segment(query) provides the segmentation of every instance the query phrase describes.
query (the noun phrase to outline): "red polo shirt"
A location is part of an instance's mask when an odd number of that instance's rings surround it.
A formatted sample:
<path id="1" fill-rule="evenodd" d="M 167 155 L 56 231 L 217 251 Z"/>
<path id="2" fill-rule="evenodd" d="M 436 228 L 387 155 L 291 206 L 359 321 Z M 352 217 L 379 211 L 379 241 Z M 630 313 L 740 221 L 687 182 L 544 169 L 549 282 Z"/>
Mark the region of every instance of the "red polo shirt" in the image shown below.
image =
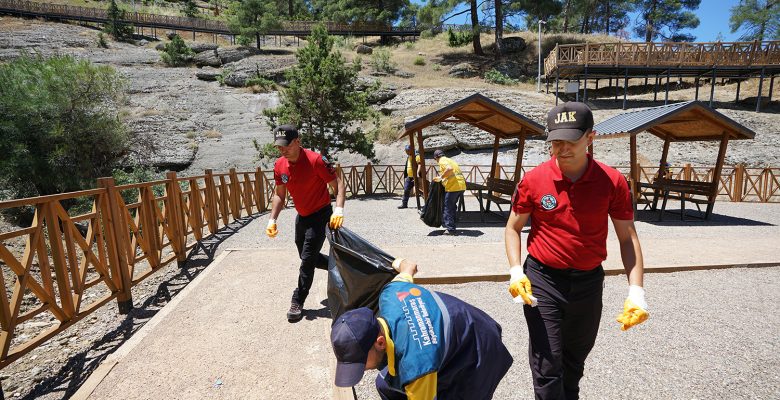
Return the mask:
<path id="1" fill-rule="evenodd" d="M 563 175 L 556 162 L 554 157 L 527 173 L 517 187 L 512 206 L 514 213 L 531 213 L 531 228 L 527 245 L 529 254 L 545 265 L 556 268 L 569 268 L 588 270 L 598 267 L 607 257 L 606 240 L 608 232 L 608 216 L 618 220 L 632 220 L 634 215 L 630 192 L 626 180 L 620 172 L 613 168 L 594 160 L 588 154 L 588 166 L 582 177 L 574 182 Z"/>
<path id="2" fill-rule="evenodd" d="M 277 185 L 285 185 L 293 199 L 295 208 L 300 216 L 307 216 L 319 210 L 330 203 L 330 196 L 326 185 L 336 179 L 336 170 L 326 159 L 318 153 L 307 149 L 302 149 L 299 158 L 295 163 L 291 163 L 284 157 L 277 158 L 274 168 L 274 178 Z"/>

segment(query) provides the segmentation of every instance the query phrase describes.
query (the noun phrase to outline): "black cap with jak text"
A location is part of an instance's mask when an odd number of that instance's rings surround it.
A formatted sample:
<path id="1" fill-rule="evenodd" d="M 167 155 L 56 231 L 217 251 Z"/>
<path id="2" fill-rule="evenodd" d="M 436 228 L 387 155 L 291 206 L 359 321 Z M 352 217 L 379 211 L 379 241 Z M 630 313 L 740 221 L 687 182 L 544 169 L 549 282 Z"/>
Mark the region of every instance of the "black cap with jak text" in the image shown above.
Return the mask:
<path id="1" fill-rule="evenodd" d="M 554 107 L 548 114 L 547 121 L 547 130 L 548 132 L 546 141 L 560 140 L 567 141 L 575 141 L 581 138 L 583 134 L 592 130 L 594 123 L 592 112 L 586 104 L 579 102 L 567 102 Z"/>

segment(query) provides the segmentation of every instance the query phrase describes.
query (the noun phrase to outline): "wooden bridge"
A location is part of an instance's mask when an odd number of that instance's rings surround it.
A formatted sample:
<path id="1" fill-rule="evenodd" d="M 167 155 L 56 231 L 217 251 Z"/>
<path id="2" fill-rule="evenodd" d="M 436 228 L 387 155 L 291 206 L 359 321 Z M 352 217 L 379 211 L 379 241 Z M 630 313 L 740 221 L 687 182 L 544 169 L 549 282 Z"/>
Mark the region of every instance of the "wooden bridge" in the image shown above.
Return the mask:
<path id="1" fill-rule="evenodd" d="M 739 84 L 742 79 L 760 78 L 756 111 L 760 111 L 762 86 L 765 78 L 770 78 L 769 102 L 771 99 L 775 75 L 780 75 L 780 41 L 749 42 L 663 43 L 625 43 L 621 42 L 557 45 L 544 61 L 544 72 L 548 84 L 554 78 L 557 96 L 560 80 L 584 82 L 583 96 L 587 101 L 588 80 L 595 80 L 596 90 L 601 79 L 615 80 L 615 86 L 623 78 L 624 104 L 629 78 L 645 78 L 654 77 L 656 95 L 661 78 L 666 77 L 667 100 L 670 79 L 694 78 L 696 87 L 696 100 L 698 100 L 699 82 L 701 78 L 710 79 L 711 87 L 710 106 L 714 92 L 714 83 L 717 78 L 738 79 L 737 102 L 739 98 Z"/>
<path id="2" fill-rule="evenodd" d="M 50 19 L 100 23 L 106 23 L 108 20 L 107 9 L 63 5 L 21 0 L 0 0 L 0 14 L 5 14 L 29 17 L 37 17 Z M 144 28 L 175 30 L 227 35 L 235 35 L 228 27 L 225 21 L 132 12 L 126 12 L 124 22 L 139 28 Z M 345 36 L 385 36 L 416 37 L 420 35 L 420 30 L 414 28 L 398 27 L 380 23 L 362 23 L 348 24 L 332 22 L 322 22 L 327 27 L 329 34 Z M 269 31 L 267 35 L 282 36 L 306 36 L 310 34 L 313 27 L 321 22 L 313 21 L 281 21 L 282 29 Z"/>

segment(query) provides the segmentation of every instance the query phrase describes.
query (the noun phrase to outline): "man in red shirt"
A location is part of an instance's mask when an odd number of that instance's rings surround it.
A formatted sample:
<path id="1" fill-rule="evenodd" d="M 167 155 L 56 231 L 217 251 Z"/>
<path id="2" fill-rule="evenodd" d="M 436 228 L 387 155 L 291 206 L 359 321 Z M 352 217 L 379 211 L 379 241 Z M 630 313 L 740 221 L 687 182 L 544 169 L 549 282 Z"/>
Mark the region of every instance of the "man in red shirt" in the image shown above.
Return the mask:
<path id="1" fill-rule="evenodd" d="M 510 268 L 510 293 L 517 301 L 525 304 L 523 308 L 529 332 L 529 356 L 536 399 L 578 399 L 579 383 L 584 371 L 584 363 L 595 342 L 601 317 L 604 271 L 601 264 L 607 257 L 606 244 L 609 217 L 611 218 L 620 246 L 621 255 L 629 285 L 623 313 L 617 317 L 623 331 L 648 319 L 647 306 L 644 298 L 642 253 L 635 227 L 632 200 L 627 182 L 620 172 L 593 159 L 587 150 L 595 135 L 591 110 L 584 103 L 568 102 L 553 108 L 548 115 L 548 141 L 551 145 L 551 159 L 528 172 L 518 185 L 512 201 L 512 211 L 505 229 L 505 245 Z M 530 216 L 531 226 L 527 246 L 529 253 L 521 267 L 520 233 Z"/>
<path id="2" fill-rule="evenodd" d="M 320 253 L 325 239 L 325 228 L 328 223 L 331 229 L 339 229 L 343 222 L 343 209 L 345 201 L 345 187 L 341 178 L 326 158 L 315 152 L 301 147 L 297 128 L 293 125 L 281 125 L 275 129 L 275 145 L 282 155 L 274 164 L 274 177 L 276 186 L 272 201 L 271 216 L 265 233 L 272 238 L 278 234 L 276 220 L 284 205 L 288 190 L 293 200 L 297 214 L 295 226 L 295 240 L 301 260 L 298 285 L 293 294 L 290 308 L 287 314 L 288 321 L 295 322 L 302 318 L 302 308 L 312 284 L 315 268 L 328 269 L 328 258 Z M 336 194 L 336 208 L 332 209 L 328 185 Z"/>

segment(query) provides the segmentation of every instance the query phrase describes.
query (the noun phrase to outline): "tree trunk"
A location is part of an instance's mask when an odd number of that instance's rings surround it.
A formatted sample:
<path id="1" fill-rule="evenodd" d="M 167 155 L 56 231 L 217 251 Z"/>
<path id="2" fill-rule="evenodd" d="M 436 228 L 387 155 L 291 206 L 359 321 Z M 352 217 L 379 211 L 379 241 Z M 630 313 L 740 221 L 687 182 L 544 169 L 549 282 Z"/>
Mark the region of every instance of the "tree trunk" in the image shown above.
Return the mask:
<path id="1" fill-rule="evenodd" d="M 288 0 L 288 16 L 289 16 L 291 20 L 294 14 L 294 0 Z"/>
<path id="2" fill-rule="evenodd" d="M 503 50 L 502 40 L 503 34 L 503 21 L 502 4 L 502 0 L 495 0 L 495 58 L 498 59 L 502 56 Z"/>
<path id="3" fill-rule="evenodd" d="M 564 11 L 563 33 L 568 33 L 570 18 L 570 13 L 571 1 L 573 0 L 567 0 L 565 4 Z"/>
<path id="4" fill-rule="evenodd" d="M 610 5 L 611 1 L 609 0 L 605 0 L 606 6 L 606 13 L 605 26 L 606 34 L 609 35 L 610 33 L 610 21 L 611 17 L 610 12 Z"/>
<path id="5" fill-rule="evenodd" d="M 472 25 L 473 43 L 473 47 L 475 55 L 484 55 L 481 45 L 480 40 L 480 29 L 478 15 L 478 9 L 477 0 L 471 0 L 471 19 Z"/>
<path id="6" fill-rule="evenodd" d="M 256 46 L 258 50 L 261 49 L 261 37 L 260 33 L 256 33 Z"/>
<path id="7" fill-rule="evenodd" d="M 654 18 L 656 10 L 657 0 L 652 0 L 651 5 L 650 12 L 646 16 L 646 24 L 645 41 L 649 43 L 653 40 L 655 28 L 654 25 Z"/>

